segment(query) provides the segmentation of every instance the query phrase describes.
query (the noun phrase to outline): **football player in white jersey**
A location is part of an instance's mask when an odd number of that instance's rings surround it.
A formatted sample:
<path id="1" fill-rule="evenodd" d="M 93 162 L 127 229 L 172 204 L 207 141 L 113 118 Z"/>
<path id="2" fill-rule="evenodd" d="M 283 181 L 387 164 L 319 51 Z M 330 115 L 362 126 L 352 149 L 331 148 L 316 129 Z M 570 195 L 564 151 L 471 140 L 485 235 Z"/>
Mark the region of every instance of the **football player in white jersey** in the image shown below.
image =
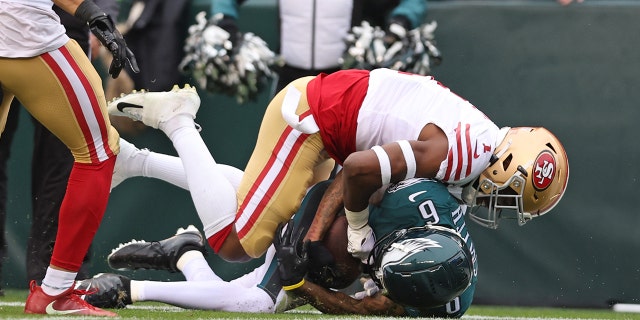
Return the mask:
<path id="1" fill-rule="evenodd" d="M 128 63 L 134 71 L 138 71 L 135 59 L 122 37 L 115 28 L 112 19 L 90 0 L 0 0 L 0 104 L 0 134 L 4 129 L 10 105 L 15 96 L 32 116 L 55 135 L 68 147 L 75 159 L 59 214 L 59 227 L 49 267 L 40 287 L 34 280 L 30 285 L 30 292 L 25 305 L 25 312 L 39 314 L 61 314 L 91 316 L 116 316 L 115 313 L 95 308 L 79 298 L 80 293 L 74 290 L 74 281 L 99 225 L 106 208 L 113 168 L 118 150 L 118 133 L 110 124 L 100 77 L 79 45 L 65 34 L 65 30 L 53 8 L 54 4 L 88 24 L 91 31 L 114 56 L 109 72 L 115 78 Z"/>
<path id="2" fill-rule="evenodd" d="M 548 212 L 556 205 L 564 193 L 568 179 L 568 161 L 564 148 L 558 139 L 545 128 L 499 128 L 479 110 L 431 77 L 410 74 L 387 69 L 371 70 L 346 70 L 295 80 L 273 98 L 265 112 L 254 150 L 246 167 L 237 194 L 205 145 L 193 122 L 201 100 L 193 88 L 175 89 L 170 92 L 136 92 L 109 102 L 110 114 L 129 117 L 161 130 L 172 140 L 180 158 L 170 175 L 184 177 L 183 184 L 190 190 L 210 246 L 225 260 L 238 261 L 259 257 L 265 252 L 278 224 L 287 221 L 297 209 L 304 194 L 314 181 L 325 179 L 313 171 L 329 159 L 342 166 L 318 210 L 315 222 L 307 234 L 309 240 L 320 240 L 337 209 L 344 206 L 349 224 L 349 250 L 355 256 L 365 260 L 375 241 L 368 219 L 368 199 L 381 186 L 411 178 L 435 178 L 451 186 L 451 191 L 472 207 L 473 214 L 480 215 L 479 207 L 485 207 L 487 216 L 476 220 L 494 228 L 504 209 L 514 209 L 520 223 Z M 125 146 L 129 155 L 118 159 L 123 165 L 116 164 L 116 182 L 130 176 L 146 176 L 167 177 L 167 163 L 148 161 L 148 152 Z M 134 158 L 133 165 L 127 166 L 128 158 Z"/>

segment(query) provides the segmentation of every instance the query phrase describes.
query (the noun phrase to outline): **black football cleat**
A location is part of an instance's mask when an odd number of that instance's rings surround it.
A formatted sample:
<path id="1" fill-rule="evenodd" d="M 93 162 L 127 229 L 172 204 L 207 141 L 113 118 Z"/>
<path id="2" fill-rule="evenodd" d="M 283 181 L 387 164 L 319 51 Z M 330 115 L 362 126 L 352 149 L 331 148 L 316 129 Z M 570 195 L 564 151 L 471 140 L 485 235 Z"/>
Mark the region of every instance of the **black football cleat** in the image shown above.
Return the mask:
<path id="1" fill-rule="evenodd" d="M 121 309 L 132 303 L 131 296 L 130 280 L 128 277 L 121 275 L 109 273 L 100 273 L 91 278 L 79 281 L 76 282 L 75 290 L 84 290 L 87 294 L 80 296 L 83 300 L 92 305 L 99 308 L 114 308 Z"/>
<path id="2" fill-rule="evenodd" d="M 108 262 L 110 267 L 117 270 L 131 270 L 142 269 L 165 270 L 172 272 L 179 272 L 177 266 L 177 262 L 181 255 L 186 252 L 192 250 L 199 251 L 206 255 L 206 250 L 204 244 L 204 238 L 197 228 L 190 224 L 186 229 L 180 228 L 175 235 L 165 240 L 149 242 L 133 240 L 114 249 L 108 257 Z"/>

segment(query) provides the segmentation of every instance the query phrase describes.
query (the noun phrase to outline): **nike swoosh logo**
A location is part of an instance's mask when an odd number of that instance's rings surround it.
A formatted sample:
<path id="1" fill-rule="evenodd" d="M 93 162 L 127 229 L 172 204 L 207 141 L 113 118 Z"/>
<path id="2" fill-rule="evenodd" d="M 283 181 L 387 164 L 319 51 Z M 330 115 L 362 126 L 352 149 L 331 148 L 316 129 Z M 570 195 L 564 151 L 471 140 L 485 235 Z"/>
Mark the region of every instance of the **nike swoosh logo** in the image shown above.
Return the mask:
<path id="1" fill-rule="evenodd" d="M 53 301 L 47 305 L 45 310 L 47 314 L 54 315 L 63 315 L 75 313 L 85 310 L 83 309 L 61 310 L 56 310 L 53 306 L 53 304 L 56 302 L 54 301 Z"/>
<path id="2" fill-rule="evenodd" d="M 139 105 L 129 103 L 127 102 L 121 102 L 117 104 L 117 110 L 121 112 L 123 112 L 123 109 L 126 108 L 137 108 L 141 109 L 144 107 Z"/>
<path id="3" fill-rule="evenodd" d="M 475 147 L 473 156 L 475 159 L 479 158 L 479 155 L 477 153 L 477 144 L 478 144 L 476 140 Z"/>
<path id="4" fill-rule="evenodd" d="M 422 190 L 424 191 L 420 191 L 412 194 L 408 197 L 409 201 L 414 202 L 415 202 L 415 198 L 420 195 L 426 192 L 426 191 Z"/>

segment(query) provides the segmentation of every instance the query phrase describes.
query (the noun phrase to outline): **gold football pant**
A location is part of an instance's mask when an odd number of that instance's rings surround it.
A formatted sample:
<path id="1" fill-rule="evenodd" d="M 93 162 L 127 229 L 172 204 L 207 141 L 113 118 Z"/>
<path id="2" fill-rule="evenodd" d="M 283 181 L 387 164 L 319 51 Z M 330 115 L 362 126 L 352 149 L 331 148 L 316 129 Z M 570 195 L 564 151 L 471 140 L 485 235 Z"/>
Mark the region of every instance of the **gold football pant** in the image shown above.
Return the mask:
<path id="1" fill-rule="evenodd" d="M 51 260 L 51 265 L 77 272 L 97 230 L 107 205 L 115 157 L 119 151 L 117 131 L 110 124 L 101 80 L 88 58 L 75 41 L 71 40 L 65 46 L 33 58 L 0 58 L 0 81 L 3 97 L 0 107 L 0 132 L 3 130 L 11 101 L 15 96 L 32 116 L 62 141 L 69 149 L 74 158 L 74 162 L 60 210 L 57 236 Z"/>
<path id="2" fill-rule="evenodd" d="M 238 211 L 236 217 L 235 226 L 241 244 L 248 255 L 255 258 L 261 256 L 271 244 L 276 229 L 279 223 L 288 221 L 297 210 L 308 188 L 314 183 L 328 178 L 334 163 L 324 151 L 324 147 L 319 133 L 307 134 L 295 130 L 286 123 L 282 115 L 282 103 L 286 92 L 286 88 L 275 96 L 267 108 L 260 128 L 255 148 L 247 165 L 238 193 Z M 306 97 L 306 85 L 314 77 L 305 77 L 290 83 L 302 93 L 296 112 L 302 118 L 311 115 Z"/>
<path id="3" fill-rule="evenodd" d="M 85 163 L 99 163 L 118 153 L 118 133 L 110 124 L 101 80 L 90 61 L 75 41 L 71 40 L 64 46 L 58 49 L 33 58 L 0 58 L 0 81 L 4 95 L 0 110 L 0 134 L 4 127 L 10 103 L 14 95 L 18 98 L 32 116 L 61 140 L 71 151 L 76 162 Z"/>

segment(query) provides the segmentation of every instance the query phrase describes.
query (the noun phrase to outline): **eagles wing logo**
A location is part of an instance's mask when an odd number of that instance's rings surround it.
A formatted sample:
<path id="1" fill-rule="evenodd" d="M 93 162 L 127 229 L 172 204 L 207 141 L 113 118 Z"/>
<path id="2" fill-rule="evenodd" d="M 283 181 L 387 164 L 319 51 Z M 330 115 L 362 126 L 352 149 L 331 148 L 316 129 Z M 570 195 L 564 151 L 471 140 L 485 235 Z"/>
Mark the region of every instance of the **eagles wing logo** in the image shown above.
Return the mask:
<path id="1" fill-rule="evenodd" d="M 556 168 L 556 162 L 554 156 L 548 151 L 544 151 L 539 154 L 535 161 L 534 168 L 534 176 L 532 177 L 534 188 L 540 191 L 544 190 L 549 187 L 555 176 Z"/>
<path id="2" fill-rule="evenodd" d="M 412 253 L 422 251 L 426 248 L 442 248 L 442 245 L 437 241 L 431 239 L 423 238 L 419 238 L 415 239 L 409 239 L 405 240 L 400 243 L 393 243 L 390 247 L 398 249 L 402 251 Z"/>

